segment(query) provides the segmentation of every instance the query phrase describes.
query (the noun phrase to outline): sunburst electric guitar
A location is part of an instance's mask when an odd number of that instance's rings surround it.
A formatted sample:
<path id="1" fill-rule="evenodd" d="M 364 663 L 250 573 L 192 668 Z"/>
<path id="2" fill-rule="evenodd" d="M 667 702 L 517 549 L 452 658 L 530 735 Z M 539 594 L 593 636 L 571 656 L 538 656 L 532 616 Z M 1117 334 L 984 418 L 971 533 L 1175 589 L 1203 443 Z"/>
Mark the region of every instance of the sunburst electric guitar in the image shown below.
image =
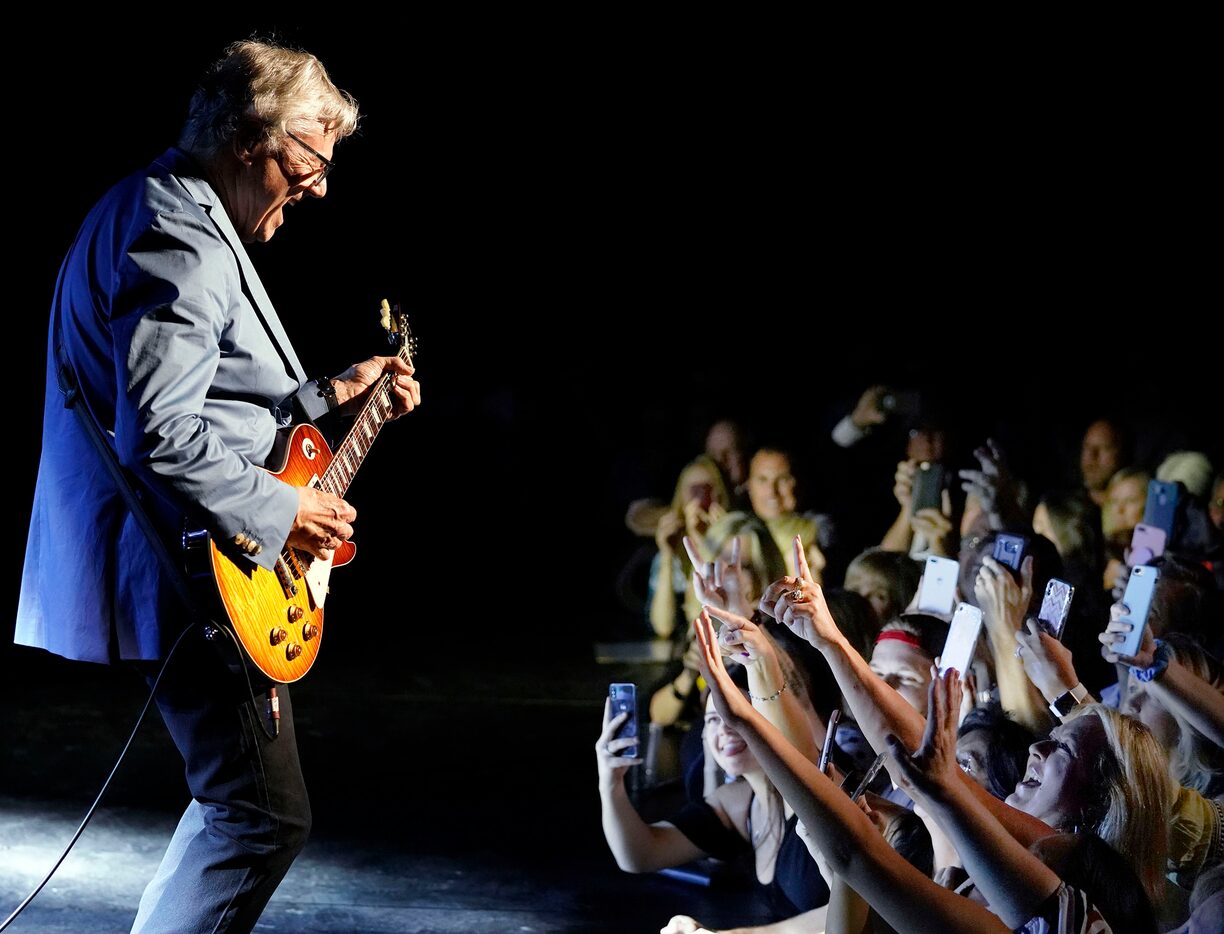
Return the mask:
<path id="1" fill-rule="evenodd" d="M 297 681 L 309 671 L 318 654 L 323 632 L 323 614 L 332 569 L 353 561 L 356 546 L 345 541 L 327 561 L 295 548 L 285 547 L 271 571 L 246 560 L 234 543 L 216 541 L 206 530 L 185 533 L 188 573 L 221 603 L 230 628 L 241 643 L 250 661 L 271 680 L 284 683 Z M 318 430 L 311 425 L 302 424 L 291 429 L 281 468 L 269 472 L 292 486 L 313 486 L 342 497 L 383 426 L 391 417 L 393 375 L 385 375 L 371 387 L 367 399 L 346 438 L 333 453 Z M 406 317 L 383 301 L 383 324 L 401 359 L 411 364 L 416 348 Z"/>

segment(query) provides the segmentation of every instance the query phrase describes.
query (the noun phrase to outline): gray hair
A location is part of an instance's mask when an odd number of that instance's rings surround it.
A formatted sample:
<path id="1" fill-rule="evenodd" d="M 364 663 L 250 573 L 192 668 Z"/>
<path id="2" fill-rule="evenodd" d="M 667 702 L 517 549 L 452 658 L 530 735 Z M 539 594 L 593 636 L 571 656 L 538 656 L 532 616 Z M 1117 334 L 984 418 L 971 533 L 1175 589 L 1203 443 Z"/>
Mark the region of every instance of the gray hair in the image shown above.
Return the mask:
<path id="1" fill-rule="evenodd" d="M 356 99 L 334 85 L 320 61 L 312 54 L 263 41 L 245 40 L 231 44 L 220 59 L 207 70 L 193 96 L 179 142 L 181 148 L 209 157 L 239 139 L 249 147 L 264 141 L 274 153 L 279 151 L 286 132 L 301 134 L 332 132 L 338 140 L 353 134 L 359 118 Z"/>

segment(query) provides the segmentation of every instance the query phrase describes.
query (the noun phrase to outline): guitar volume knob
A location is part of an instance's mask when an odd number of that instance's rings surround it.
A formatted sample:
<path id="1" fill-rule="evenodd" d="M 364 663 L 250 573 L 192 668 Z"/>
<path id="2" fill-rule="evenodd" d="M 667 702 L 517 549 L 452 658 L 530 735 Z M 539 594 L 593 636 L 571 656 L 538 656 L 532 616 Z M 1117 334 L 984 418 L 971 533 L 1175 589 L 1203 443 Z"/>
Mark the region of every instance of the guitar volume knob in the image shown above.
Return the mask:
<path id="1" fill-rule="evenodd" d="M 274 627 L 270 633 L 270 643 L 273 645 L 277 645 L 284 641 L 288 638 L 288 633 L 284 627 Z"/>
<path id="2" fill-rule="evenodd" d="M 301 645 L 296 643 L 289 643 L 286 648 L 286 656 L 287 660 L 292 661 L 299 657 L 302 653 L 303 650 Z"/>
<path id="3" fill-rule="evenodd" d="M 319 630 L 317 626 L 311 623 L 307 623 L 303 625 L 302 634 L 304 640 L 308 641 L 318 636 Z"/>
<path id="4" fill-rule="evenodd" d="M 295 623 L 302 619 L 304 612 L 300 606 L 292 605 L 288 608 L 287 612 L 289 623 Z"/>

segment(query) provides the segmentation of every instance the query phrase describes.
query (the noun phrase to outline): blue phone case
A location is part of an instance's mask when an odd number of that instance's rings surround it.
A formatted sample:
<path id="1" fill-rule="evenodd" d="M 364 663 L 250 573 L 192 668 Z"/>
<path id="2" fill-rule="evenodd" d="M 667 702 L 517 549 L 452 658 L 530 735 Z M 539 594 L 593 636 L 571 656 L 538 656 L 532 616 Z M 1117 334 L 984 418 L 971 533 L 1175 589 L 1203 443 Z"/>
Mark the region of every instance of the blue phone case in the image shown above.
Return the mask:
<path id="1" fill-rule="evenodd" d="M 1165 532 L 1167 540 L 1172 538 L 1173 529 L 1179 497 L 1179 489 L 1177 483 L 1151 480 L 1148 485 L 1143 524 L 1160 528 Z"/>
<path id="2" fill-rule="evenodd" d="M 613 718 L 624 712 L 628 712 L 629 716 L 625 723 L 619 728 L 614 738 L 637 738 L 638 732 L 636 701 L 636 689 L 634 683 L 612 683 L 609 688 L 609 695 L 611 702 L 611 714 Z M 617 757 L 632 758 L 637 758 L 639 753 L 639 746 L 636 744 L 617 753 Z"/>
<path id="3" fill-rule="evenodd" d="M 1139 647 L 1151 604 L 1155 585 L 1159 575 L 1158 569 L 1148 566 L 1137 566 L 1132 569 L 1122 601 L 1128 607 L 1128 613 L 1120 619 L 1133 623 L 1133 628 L 1123 643 L 1115 646 L 1114 652 L 1119 655 L 1134 656 Z"/>

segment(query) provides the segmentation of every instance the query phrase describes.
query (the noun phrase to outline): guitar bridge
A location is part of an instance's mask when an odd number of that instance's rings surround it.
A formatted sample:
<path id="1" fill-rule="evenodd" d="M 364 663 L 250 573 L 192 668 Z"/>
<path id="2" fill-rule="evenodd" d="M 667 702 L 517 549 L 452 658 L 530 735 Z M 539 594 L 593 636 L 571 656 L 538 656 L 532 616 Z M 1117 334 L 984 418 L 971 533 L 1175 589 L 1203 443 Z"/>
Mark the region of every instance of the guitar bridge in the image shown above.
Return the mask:
<path id="1" fill-rule="evenodd" d="M 287 598 L 291 598 L 297 595 L 297 587 L 294 582 L 292 573 L 284 555 L 277 559 L 275 566 L 276 574 Z"/>

